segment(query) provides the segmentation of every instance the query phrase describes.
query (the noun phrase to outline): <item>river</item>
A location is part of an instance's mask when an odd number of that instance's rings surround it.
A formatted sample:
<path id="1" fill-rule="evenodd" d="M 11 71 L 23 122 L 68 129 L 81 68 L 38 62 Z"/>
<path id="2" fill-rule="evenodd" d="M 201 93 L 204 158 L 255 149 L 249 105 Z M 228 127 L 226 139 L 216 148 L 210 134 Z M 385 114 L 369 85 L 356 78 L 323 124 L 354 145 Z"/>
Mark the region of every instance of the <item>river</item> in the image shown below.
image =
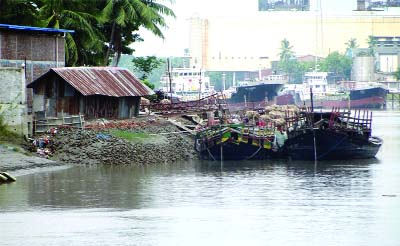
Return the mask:
<path id="1" fill-rule="evenodd" d="M 219 162 L 192 161 L 185 163 L 139 167 L 82 166 L 44 170 L 32 173 L 17 172 L 18 179 L 16 183 L 0 186 L 0 231 L 1 245 L 240 245 L 389 245 L 400 245 L 400 111 L 376 111 L 373 120 L 373 135 L 384 138 L 384 144 L 376 159 L 364 160 L 319 162 L 314 169 L 314 162 L 266 161 L 224 162 L 222 169 Z"/>

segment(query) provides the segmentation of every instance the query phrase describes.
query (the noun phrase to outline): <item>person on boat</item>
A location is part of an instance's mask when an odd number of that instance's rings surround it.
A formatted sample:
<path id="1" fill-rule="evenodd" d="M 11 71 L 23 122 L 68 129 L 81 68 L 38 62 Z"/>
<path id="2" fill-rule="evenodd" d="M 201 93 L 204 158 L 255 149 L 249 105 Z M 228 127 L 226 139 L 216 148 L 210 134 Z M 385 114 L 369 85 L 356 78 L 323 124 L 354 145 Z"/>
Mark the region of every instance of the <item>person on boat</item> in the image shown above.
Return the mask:
<path id="1" fill-rule="evenodd" d="M 274 131 L 275 139 L 274 144 L 277 149 L 278 149 L 282 148 L 285 142 L 288 138 L 286 131 L 285 132 L 282 126 L 277 126 L 277 128 L 275 132 Z"/>

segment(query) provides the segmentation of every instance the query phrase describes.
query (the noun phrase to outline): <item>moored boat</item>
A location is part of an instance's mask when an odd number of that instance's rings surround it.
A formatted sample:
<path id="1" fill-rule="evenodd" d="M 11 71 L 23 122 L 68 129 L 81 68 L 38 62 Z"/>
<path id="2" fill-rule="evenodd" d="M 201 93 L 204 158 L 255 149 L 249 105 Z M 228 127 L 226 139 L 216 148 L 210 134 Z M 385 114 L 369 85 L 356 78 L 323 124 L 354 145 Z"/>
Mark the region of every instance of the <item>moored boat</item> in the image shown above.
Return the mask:
<path id="1" fill-rule="evenodd" d="M 352 81 L 342 82 L 338 88 L 342 88 L 339 90 L 328 86 L 325 77 L 328 75 L 322 75 L 314 76 L 314 79 L 310 79 L 311 75 L 306 74 L 305 79 L 313 82 L 306 82 L 301 85 L 296 85 L 297 89 L 289 89 L 282 91 L 277 97 L 275 102 L 279 105 L 285 105 L 294 104 L 300 106 L 311 106 L 310 94 L 309 93 L 311 87 L 314 94 L 314 108 L 330 109 L 334 107 L 340 108 L 361 109 L 382 109 L 386 103 L 386 97 L 389 91 L 381 85 L 377 83 L 357 82 Z M 324 73 L 316 73 L 320 75 Z"/>
<path id="2" fill-rule="evenodd" d="M 276 148 L 273 148 L 273 144 L 275 139 L 274 131 L 272 127 L 267 127 L 263 128 L 248 126 L 241 124 L 228 124 L 226 125 L 216 126 L 198 132 L 196 137 L 195 148 L 198 153 L 200 158 L 204 160 L 242 160 L 261 159 L 276 158 L 279 154 Z"/>
<path id="3" fill-rule="evenodd" d="M 286 77 L 278 75 L 269 75 L 262 80 L 254 82 L 250 82 L 242 83 L 238 86 L 234 88 L 234 92 L 233 92 L 228 100 L 229 106 L 230 111 L 237 111 L 247 109 L 252 109 L 263 108 L 268 105 L 274 104 L 276 97 L 278 93 L 287 82 Z"/>
<path id="4" fill-rule="evenodd" d="M 205 127 L 197 132 L 195 146 L 200 158 L 207 160 L 239 160 L 289 158 L 295 160 L 325 160 L 374 158 L 382 144 L 382 139 L 372 136 L 372 112 L 356 110 L 352 115 L 350 111 L 341 111 L 335 108 L 330 112 L 296 111 L 285 111 L 282 116 L 282 111 L 272 111 L 266 110 L 266 114 L 257 117 L 253 116 L 253 124 L 243 123 L 219 124 Z M 283 108 L 287 110 L 291 108 Z"/>
<path id="5" fill-rule="evenodd" d="M 375 157 L 382 144 L 382 140 L 371 135 L 372 112 L 367 112 L 355 111 L 352 117 L 349 111 L 345 111 L 341 112 L 333 109 L 332 112 L 303 112 L 303 116 L 292 121 L 294 128 L 288 132 L 288 139 L 285 143 L 285 150 L 289 158 L 296 160 L 324 160 L 347 159 L 362 159 Z M 303 124 L 298 124 L 298 122 L 303 122 Z"/>

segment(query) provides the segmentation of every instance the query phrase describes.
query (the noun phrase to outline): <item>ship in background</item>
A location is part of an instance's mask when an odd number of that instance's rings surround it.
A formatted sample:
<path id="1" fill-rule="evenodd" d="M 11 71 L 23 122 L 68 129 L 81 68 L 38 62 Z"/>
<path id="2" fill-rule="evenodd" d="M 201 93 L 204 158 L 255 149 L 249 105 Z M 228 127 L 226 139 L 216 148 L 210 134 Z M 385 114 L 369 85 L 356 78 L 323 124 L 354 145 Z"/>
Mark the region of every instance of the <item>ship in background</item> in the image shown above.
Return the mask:
<path id="1" fill-rule="evenodd" d="M 377 82 L 353 81 L 342 81 L 331 84 L 328 83 L 328 73 L 324 72 L 310 72 L 305 74 L 303 84 L 288 85 L 282 90 L 276 100 L 277 105 L 281 105 L 294 104 L 300 106 L 311 106 L 311 97 L 310 92 L 313 91 L 313 103 L 315 108 L 330 109 L 334 107 L 339 108 L 352 108 L 379 109 L 384 108 L 386 102 L 386 98 L 389 91 L 385 86 Z"/>
<path id="2" fill-rule="evenodd" d="M 216 93 L 213 86 L 210 83 L 210 78 L 204 74 L 207 72 L 201 69 L 193 68 L 174 68 L 163 75 L 160 81 L 161 86 L 160 89 L 168 95 L 172 94 L 173 96 L 177 98 L 181 101 L 191 101 L 198 100 Z"/>
<path id="3" fill-rule="evenodd" d="M 249 81 L 239 82 L 237 86 L 227 90 L 231 92 L 227 99 L 229 111 L 237 111 L 247 109 L 255 109 L 264 108 L 268 105 L 275 104 L 275 100 L 279 92 L 287 82 L 287 77 L 282 75 L 268 75 L 257 81 Z"/>

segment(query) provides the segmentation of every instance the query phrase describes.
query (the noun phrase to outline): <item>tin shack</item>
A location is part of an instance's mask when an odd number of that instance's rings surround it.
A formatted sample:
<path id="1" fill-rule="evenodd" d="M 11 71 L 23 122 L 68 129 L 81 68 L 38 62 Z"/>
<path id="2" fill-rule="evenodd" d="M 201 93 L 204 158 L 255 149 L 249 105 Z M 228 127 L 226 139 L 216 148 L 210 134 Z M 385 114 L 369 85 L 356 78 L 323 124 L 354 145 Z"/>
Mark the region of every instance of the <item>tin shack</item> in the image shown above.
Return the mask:
<path id="1" fill-rule="evenodd" d="M 33 111 L 35 120 L 46 118 L 59 118 L 77 115 L 83 115 L 85 119 L 107 118 L 108 119 L 121 119 L 133 117 L 138 115 L 140 106 L 140 97 L 153 94 L 154 92 L 139 80 L 128 70 L 124 68 L 114 67 L 66 67 L 62 68 L 51 68 L 44 74 L 26 86 L 33 89 Z"/>

